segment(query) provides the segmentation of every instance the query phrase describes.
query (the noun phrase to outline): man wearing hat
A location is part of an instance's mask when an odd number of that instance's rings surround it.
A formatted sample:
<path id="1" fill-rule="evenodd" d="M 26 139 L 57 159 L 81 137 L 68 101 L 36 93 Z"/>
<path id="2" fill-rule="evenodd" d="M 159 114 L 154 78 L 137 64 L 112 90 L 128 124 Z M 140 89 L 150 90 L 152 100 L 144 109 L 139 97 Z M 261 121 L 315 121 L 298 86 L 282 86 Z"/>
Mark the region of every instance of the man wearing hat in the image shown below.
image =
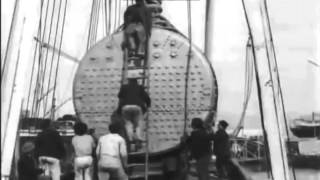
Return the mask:
<path id="1" fill-rule="evenodd" d="M 136 4 L 129 6 L 126 10 L 124 14 L 124 36 L 125 42 L 124 40 L 123 46 L 128 48 L 129 50 L 133 50 L 136 54 L 143 55 L 145 52 L 145 47 L 147 38 L 151 36 L 152 17 L 151 14 L 150 10 L 145 6 L 145 4 L 144 0 L 136 0 Z"/>
<path id="2" fill-rule="evenodd" d="M 120 110 L 125 121 L 125 126 L 130 140 L 133 140 L 134 135 L 136 140 L 141 140 L 141 130 L 139 126 L 139 122 L 143 119 L 143 115 L 147 110 L 147 109 L 151 104 L 151 100 L 147 92 L 145 91 L 143 86 L 138 84 L 137 79 L 133 78 L 129 78 L 129 83 L 121 86 L 118 96 L 119 98 L 119 112 Z"/>
<path id="3" fill-rule="evenodd" d="M 231 157 L 230 150 L 230 145 L 229 136 L 226 132 L 226 128 L 228 127 L 228 123 L 224 120 L 220 120 L 218 124 L 218 131 L 215 133 L 214 138 L 214 153 L 216 156 L 216 165 L 218 172 L 219 177 L 223 177 L 224 178 L 228 176 L 228 172 L 230 161 L 230 155 Z"/>
<path id="4" fill-rule="evenodd" d="M 27 142 L 23 144 L 21 151 L 22 154 L 18 162 L 18 170 L 19 180 L 36 180 L 38 175 L 42 173 L 43 171 L 43 170 L 36 167 L 36 161 L 34 157 L 33 156 L 33 151 L 35 147 L 35 145 L 31 142 Z"/>

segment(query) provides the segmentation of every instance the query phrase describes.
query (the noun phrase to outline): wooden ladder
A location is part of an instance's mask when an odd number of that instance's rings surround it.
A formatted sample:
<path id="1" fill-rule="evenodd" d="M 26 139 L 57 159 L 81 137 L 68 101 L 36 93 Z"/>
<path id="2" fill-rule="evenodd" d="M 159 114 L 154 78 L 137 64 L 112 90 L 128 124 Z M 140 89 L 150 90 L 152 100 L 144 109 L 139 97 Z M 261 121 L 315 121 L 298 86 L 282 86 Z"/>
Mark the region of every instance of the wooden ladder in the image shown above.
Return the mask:
<path id="1" fill-rule="evenodd" d="M 138 84 L 142 85 L 147 93 L 149 92 L 149 74 L 150 64 L 148 60 L 148 40 L 147 40 L 145 48 L 146 49 L 144 54 L 142 55 L 137 55 L 133 53 L 132 53 L 126 48 L 124 48 L 123 64 L 122 73 L 122 79 L 121 84 L 125 84 L 127 83 L 129 78 L 132 79 L 137 79 L 138 83 Z M 139 172 L 135 174 L 134 175 L 134 171 L 133 170 L 131 174 L 129 174 L 129 179 L 132 179 L 143 178 L 142 174 L 143 175 L 144 175 L 145 180 L 148 180 L 148 176 L 150 175 L 149 170 L 149 150 L 148 148 L 149 144 L 148 131 L 149 127 L 148 116 L 148 110 L 146 113 L 145 119 L 146 123 L 145 130 L 145 141 L 139 142 L 145 144 L 145 153 L 144 151 L 145 159 L 145 163 L 132 163 L 128 164 L 128 168 L 131 169 L 138 168 L 144 166 L 144 173 Z M 128 155 L 137 153 L 138 149 L 136 148 L 137 146 L 137 142 L 135 141 L 133 142 L 129 142 L 128 146 L 130 151 Z M 131 144 L 135 145 L 135 151 L 137 152 L 131 151 Z"/>

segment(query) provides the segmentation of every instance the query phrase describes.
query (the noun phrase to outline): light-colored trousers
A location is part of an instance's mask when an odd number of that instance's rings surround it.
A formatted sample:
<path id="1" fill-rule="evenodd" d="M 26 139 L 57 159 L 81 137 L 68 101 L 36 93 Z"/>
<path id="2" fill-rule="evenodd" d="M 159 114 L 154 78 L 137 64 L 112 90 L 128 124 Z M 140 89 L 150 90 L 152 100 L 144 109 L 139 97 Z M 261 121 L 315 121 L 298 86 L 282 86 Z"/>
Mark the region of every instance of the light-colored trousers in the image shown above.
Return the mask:
<path id="1" fill-rule="evenodd" d="M 98 165 L 98 174 L 99 180 L 107 180 L 111 179 L 122 180 L 128 180 L 128 177 L 123 168 L 121 164 L 121 160 L 117 157 L 110 156 L 106 155 L 102 155 L 99 160 Z"/>
<path id="2" fill-rule="evenodd" d="M 45 175 L 49 175 L 52 179 L 53 180 L 60 180 L 61 172 L 60 163 L 59 159 L 53 158 L 55 157 L 40 156 L 39 159 L 39 164 L 40 168 L 45 169 Z"/>
<path id="3" fill-rule="evenodd" d="M 91 180 L 92 178 L 92 170 L 93 158 L 90 156 L 84 156 L 80 157 L 76 157 L 74 161 L 75 179 L 76 180 Z"/>
<path id="4" fill-rule="evenodd" d="M 125 126 L 128 136 L 129 140 L 138 139 L 142 140 L 142 133 L 140 125 L 143 118 L 143 115 L 141 107 L 137 105 L 126 105 L 122 107 L 122 115 L 125 120 Z M 136 133 L 133 132 L 136 131 Z M 134 137 L 135 136 L 137 137 Z"/>

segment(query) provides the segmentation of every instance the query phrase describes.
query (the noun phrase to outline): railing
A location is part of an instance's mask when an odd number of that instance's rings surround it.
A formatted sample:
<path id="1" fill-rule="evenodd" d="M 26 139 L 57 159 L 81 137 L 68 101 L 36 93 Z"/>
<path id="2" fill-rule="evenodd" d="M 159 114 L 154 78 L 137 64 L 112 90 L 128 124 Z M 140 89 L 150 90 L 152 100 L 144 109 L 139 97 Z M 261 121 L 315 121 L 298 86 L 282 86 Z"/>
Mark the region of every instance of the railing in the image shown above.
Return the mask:
<path id="1" fill-rule="evenodd" d="M 232 157 L 238 159 L 239 162 L 262 161 L 265 157 L 265 150 L 263 141 L 259 139 L 236 138 L 232 138 L 231 141 L 231 149 Z"/>

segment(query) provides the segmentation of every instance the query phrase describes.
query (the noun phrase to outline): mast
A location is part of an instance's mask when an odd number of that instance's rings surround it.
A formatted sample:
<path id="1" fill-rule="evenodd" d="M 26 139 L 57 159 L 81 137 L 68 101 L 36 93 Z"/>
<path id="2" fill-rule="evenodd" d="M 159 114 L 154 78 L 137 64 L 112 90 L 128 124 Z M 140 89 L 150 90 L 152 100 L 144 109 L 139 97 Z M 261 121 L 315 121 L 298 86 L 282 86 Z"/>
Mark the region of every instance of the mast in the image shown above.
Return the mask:
<path id="1" fill-rule="evenodd" d="M 271 163 L 272 176 L 274 180 L 289 180 L 289 170 L 287 156 L 287 152 L 285 144 L 285 137 L 283 132 L 284 128 L 283 126 L 285 118 L 285 114 L 283 112 L 282 106 L 278 104 L 283 99 L 279 96 L 280 88 L 278 80 L 278 74 L 276 64 L 270 60 L 271 56 L 274 52 L 270 52 L 270 46 L 273 46 L 272 41 L 271 33 L 265 33 L 266 30 L 264 26 L 265 23 L 269 23 L 264 15 L 266 8 L 263 8 L 264 5 L 261 0 L 254 4 L 253 1 L 247 0 L 242 0 L 243 5 L 252 45 L 253 45 L 254 69 L 255 67 L 260 112 L 264 134 L 267 142 Z M 261 17 L 259 19 L 255 17 Z"/>
<path id="2" fill-rule="evenodd" d="M 214 26 L 214 0 L 206 0 L 206 15 L 205 32 L 205 54 L 208 59 L 212 62 L 213 58 L 213 43 L 214 29 L 213 24 Z"/>
<path id="3" fill-rule="evenodd" d="M 316 46 L 317 52 L 315 61 L 318 65 L 316 69 L 314 75 L 315 73 L 315 86 L 314 93 L 316 98 L 315 103 L 314 111 L 319 112 L 320 112 L 320 96 L 316 94 L 319 93 L 320 85 L 320 22 L 318 21 L 317 20 L 316 30 L 317 40 L 316 40 L 317 45 Z M 320 5 L 319 3 L 317 13 L 317 18 L 315 19 L 319 19 L 320 17 Z"/>
<path id="4" fill-rule="evenodd" d="M 17 136 L 18 127 L 20 119 L 20 115 L 22 102 L 22 98 L 24 94 L 26 88 L 25 79 L 25 74 L 28 67 L 28 61 L 20 60 L 20 47 L 22 42 L 22 38 L 24 33 L 23 29 L 24 25 L 25 17 L 23 21 L 22 31 L 20 35 L 20 41 L 17 58 L 15 62 L 15 74 L 12 91 L 11 107 L 6 118 L 6 126 L 2 128 L 6 131 L 2 134 L 5 137 L 1 137 L 1 179 L 8 179 L 11 171 L 11 166 L 13 158 L 16 138 Z"/>
<path id="5" fill-rule="evenodd" d="M 4 79 L 5 82 L 7 76 L 8 68 L 6 67 L 8 62 L 6 62 L 11 60 L 7 58 L 9 57 L 10 59 L 10 56 L 12 49 L 11 47 L 13 42 L 13 31 L 15 31 L 17 20 L 17 14 L 19 9 L 20 1 L 21 0 L 15 0 L 14 8 L 12 16 L 12 18 L 10 27 L 9 34 L 7 42 L 5 54 L 2 62 L 2 57 L 1 60 L 1 86 Z"/>

